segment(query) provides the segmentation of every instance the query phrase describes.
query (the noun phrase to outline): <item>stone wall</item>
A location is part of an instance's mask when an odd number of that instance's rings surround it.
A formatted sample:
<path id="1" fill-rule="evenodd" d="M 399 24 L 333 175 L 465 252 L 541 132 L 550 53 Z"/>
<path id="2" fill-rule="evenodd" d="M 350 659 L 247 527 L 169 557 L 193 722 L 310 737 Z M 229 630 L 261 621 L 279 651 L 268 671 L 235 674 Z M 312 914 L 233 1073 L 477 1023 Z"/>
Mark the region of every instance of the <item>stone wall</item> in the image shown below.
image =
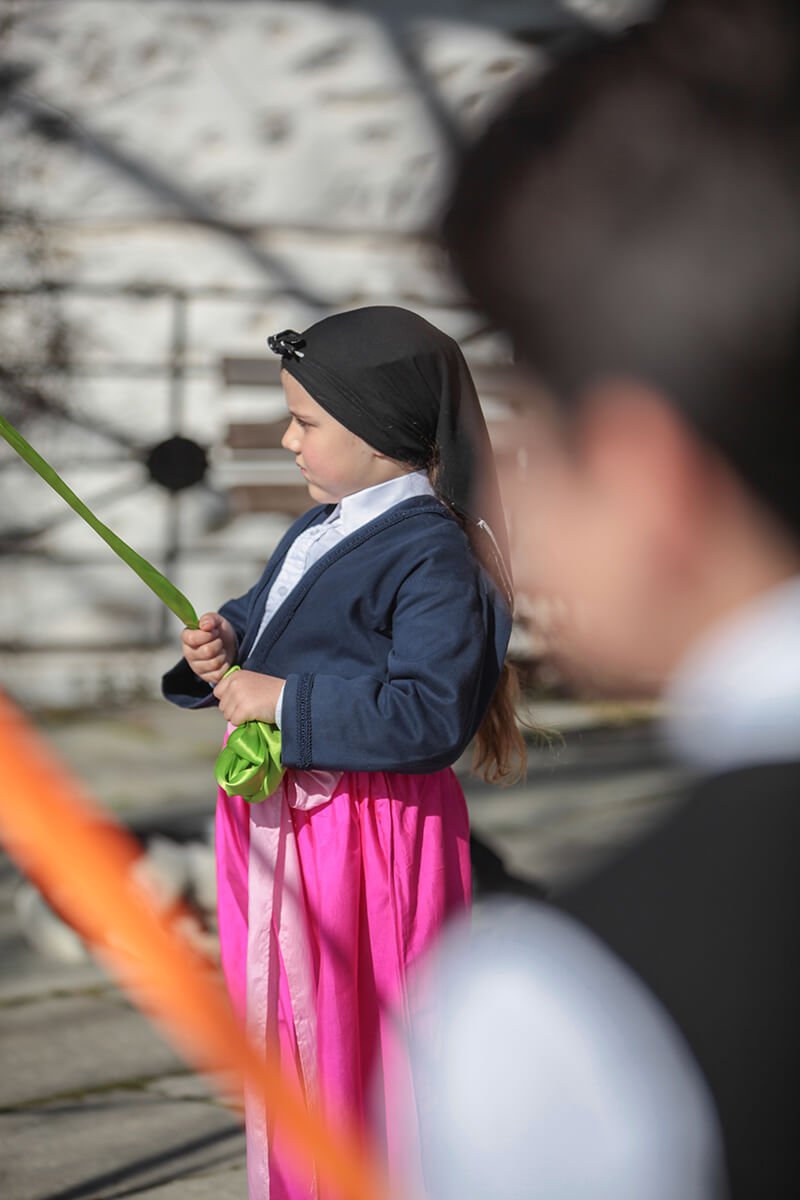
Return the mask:
<path id="1" fill-rule="evenodd" d="M 598 24 L 614 26 L 648 7 L 638 0 L 320 4 L 240 0 L 5 0 L 0 9 L 5 104 L 0 113 L 3 224 L 0 230 L 0 405 L 111 527 L 166 569 L 201 611 L 246 588 L 288 521 L 286 515 L 234 513 L 229 488 L 250 469 L 281 477 L 280 452 L 267 452 L 248 466 L 225 447 L 230 422 L 278 413 L 279 389 L 227 385 L 220 370 L 223 358 L 263 356 L 267 333 L 287 326 L 302 327 L 324 312 L 375 301 L 411 306 L 459 339 L 473 363 L 503 363 L 504 340 L 487 331 L 450 276 L 433 232 L 454 152 L 518 80 L 545 68 L 553 46 Z M 4 651 L 3 685 L 28 704 L 59 706 L 113 701 L 155 691 L 159 670 L 173 655 L 179 626 L 89 531 L 0 445 L 0 638 Z M 204 483 L 173 495 L 152 481 L 145 466 L 150 447 L 177 433 L 208 450 L 210 468 Z"/>

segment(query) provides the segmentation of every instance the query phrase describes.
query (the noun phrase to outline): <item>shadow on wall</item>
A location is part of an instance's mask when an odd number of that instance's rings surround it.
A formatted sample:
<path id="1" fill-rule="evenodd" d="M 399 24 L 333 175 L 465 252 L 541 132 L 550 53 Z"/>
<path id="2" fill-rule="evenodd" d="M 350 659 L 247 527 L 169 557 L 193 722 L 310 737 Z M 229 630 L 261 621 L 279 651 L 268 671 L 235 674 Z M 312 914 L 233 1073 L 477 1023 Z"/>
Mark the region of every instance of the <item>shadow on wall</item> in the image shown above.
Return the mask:
<path id="1" fill-rule="evenodd" d="M 262 398 L 226 388 L 222 413 L 220 365 L 226 354 L 252 353 L 275 326 L 307 324 L 326 310 L 372 302 L 404 303 L 424 313 L 490 364 L 506 353 L 502 340 L 484 327 L 450 277 L 434 237 L 441 189 L 449 162 L 506 86 L 575 43 L 631 20 L 649 6 L 641 0 L 423 0 L 324 5 L 164 0 L 129 6 L 133 26 L 84 0 L 41 10 L 20 6 L 0 27 L 0 115 L 7 196 L 0 224 L 0 403 L 7 414 L 111 527 L 165 571 L 203 608 L 220 588 L 207 563 L 221 564 L 228 593 L 246 579 L 286 526 L 280 511 L 254 536 L 255 518 L 237 513 L 224 472 L 228 425 L 243 422 Z M 0 454 L 0 620 L 8 647 L 149 649 L 173 637 L 166 614 L 116 580 L 116 568 L 23 473 L 8 452 Z M 270 61 L 241 64 L 231 51 L 256 19 L 264 47 L 291 70 L 275 80 Z M 183 121 L 206 106 L 210 121 L 192 126 L 192 152 L 171 153 Z M 300 129 L 297 186 L 286 163 Z M 240 131 L 252 124 L 252 147 Z M 164 13 L 175 18 L 164 36 Z"/>

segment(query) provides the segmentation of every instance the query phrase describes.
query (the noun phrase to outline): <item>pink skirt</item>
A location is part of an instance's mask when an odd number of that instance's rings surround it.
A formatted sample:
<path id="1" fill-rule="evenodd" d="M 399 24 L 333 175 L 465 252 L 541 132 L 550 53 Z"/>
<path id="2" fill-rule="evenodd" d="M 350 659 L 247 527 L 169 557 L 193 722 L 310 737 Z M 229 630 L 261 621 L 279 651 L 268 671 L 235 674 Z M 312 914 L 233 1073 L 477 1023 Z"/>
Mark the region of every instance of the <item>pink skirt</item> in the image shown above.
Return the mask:
<path id="1" fill-rule="evenodd" d="M 244 1021 L 279 1050 L 283 1069 L 308 1093 L 312 1076 L 314 1096 L 333 1117 L 355 1123 L 373 1143 L 393 1179 L 415 1189 L 418 1172 L 413 1088 L 406 1052 L 409 1031 L 418 1016 L 409 974 L 453 915 L 470 907 L 469 823 L 463 792 L 452 770 L 427 775 L 352 771 L 341 776 L 330 799 L 312 808 L 295 807 L 295 783 L 304 773 L 287 772 L 280 792 L 259 806 L 219 792 L 216 828 L 219 926 L 223 969 L 233 1004 Z M 279 1134 L 256 1137 L 248 1107 L 248 1174 L 251 1200 L 335 1200 L 331 1194 L 318 1189 L 311 1174 L 283 1152 Z"/>

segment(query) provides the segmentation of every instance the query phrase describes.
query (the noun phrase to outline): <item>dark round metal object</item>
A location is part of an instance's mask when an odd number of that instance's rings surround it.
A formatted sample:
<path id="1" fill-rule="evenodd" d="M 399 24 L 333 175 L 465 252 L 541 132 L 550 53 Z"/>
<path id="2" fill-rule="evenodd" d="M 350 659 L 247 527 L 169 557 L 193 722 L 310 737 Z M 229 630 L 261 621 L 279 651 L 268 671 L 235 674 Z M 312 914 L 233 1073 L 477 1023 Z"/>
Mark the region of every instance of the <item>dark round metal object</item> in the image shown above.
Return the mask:
<path id="1" fill-rule="evenodd" d="M 151 479 L 170 492 L 177 492 L 201 482 L 205 477 L 208 467 L 208 459 L 205 449 L 192 440 L 181 436 L 174 436 L 153 447 L 149 452 L 145 461 Z"/>

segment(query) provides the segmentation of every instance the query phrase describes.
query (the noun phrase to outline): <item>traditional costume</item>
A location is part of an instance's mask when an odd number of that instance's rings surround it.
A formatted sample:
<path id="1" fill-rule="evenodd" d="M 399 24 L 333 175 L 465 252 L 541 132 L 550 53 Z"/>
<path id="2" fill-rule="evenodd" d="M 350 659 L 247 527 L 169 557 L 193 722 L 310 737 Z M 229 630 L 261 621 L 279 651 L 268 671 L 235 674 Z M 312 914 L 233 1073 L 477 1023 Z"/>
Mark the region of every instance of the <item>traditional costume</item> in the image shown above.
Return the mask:
<path id="1" fill-rule="evenodd" d="M 277 1043 L 284 1067 L 333 1114 L 355 1118 L 383 1141 L 391 1174 L 414 1185 L 420 1177 L 407 1125 L 414 1091 L 403 1046 L 415 1012 L 408 971 L 432 943 L 448 916 L 470 904 L 469 829 L 463 793 L 451 768 L 481 724 L 502 668 L 511 625 L 502 521 L 486 431 L 471 378 L 456 344 L 422 319 L 399 308 L 370 308 L 326 318 L 302 335 L 288 331 L 271 340 L 285 367 L 341 423 L 379 451 L 421 469 L 306 513 L 286 534 L 254 588 L 219 609 L 237 632 L 240 666 L 286 679 L 279 707 L 284 775 L 279 792 L 255 806 L 220 792 L 217 811 L 218 900 L 223 967 L 234 1004 L 259 1040 Z M 289 1200 L 319 1196 L 314 1179 L 295 1173 L 277 1138 L 269 1138 L 262 1106 L 252 1097 L 247 1107 L 250 1200 Z M 181 661 L 164 678 L 164 695 L 183 707 L 215 704 L 212 691 Z M 437 495 L 428 481 L 428 469 L 436 470 Z"/>

